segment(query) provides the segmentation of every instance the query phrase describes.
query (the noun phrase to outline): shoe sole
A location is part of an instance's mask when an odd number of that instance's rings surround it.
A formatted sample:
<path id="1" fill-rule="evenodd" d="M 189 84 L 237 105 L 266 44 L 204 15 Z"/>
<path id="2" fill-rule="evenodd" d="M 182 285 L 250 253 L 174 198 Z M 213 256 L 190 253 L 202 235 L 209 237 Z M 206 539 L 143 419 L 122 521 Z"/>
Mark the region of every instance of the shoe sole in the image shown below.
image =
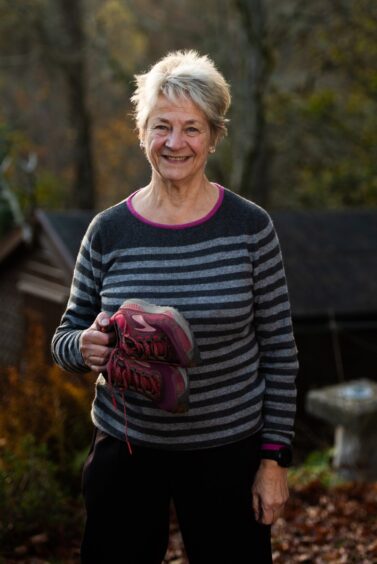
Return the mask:
<path id="1" fill-rule="evenodd" d="M 179 367 L 175 368 L 179 371 L 184 381 L 184 386 L 185 390 L 183 394 L 177 397 L 175 393 L 176 390 L 174 384 L 172 387 L 170 378 L 166 376 L 162 376 L 161 381 L 161 394 L 162 398 L 155 404 L 162 409 L 174 413 L 184 413 L 188 411 L 189 407 L 189 398 L 188 377 L 186 371 Z M 174 399 L 172 400 L 172 394 Z"/>

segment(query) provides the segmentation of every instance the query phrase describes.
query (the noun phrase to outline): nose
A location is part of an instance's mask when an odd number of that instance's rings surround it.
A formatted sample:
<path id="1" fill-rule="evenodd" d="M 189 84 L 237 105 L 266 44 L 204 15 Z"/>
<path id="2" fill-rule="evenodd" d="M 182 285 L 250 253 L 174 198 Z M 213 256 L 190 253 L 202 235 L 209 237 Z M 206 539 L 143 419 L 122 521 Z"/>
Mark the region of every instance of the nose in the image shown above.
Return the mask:
<path id="1" fill-rule="evenodd" d="M 166 139 L 165 144 L 166 147 L 172 150 L 177 150 L 183 147 L 184 145 L 184 134 L 178 129 L 174 128 L 172 129 L 171 129 Z"/>

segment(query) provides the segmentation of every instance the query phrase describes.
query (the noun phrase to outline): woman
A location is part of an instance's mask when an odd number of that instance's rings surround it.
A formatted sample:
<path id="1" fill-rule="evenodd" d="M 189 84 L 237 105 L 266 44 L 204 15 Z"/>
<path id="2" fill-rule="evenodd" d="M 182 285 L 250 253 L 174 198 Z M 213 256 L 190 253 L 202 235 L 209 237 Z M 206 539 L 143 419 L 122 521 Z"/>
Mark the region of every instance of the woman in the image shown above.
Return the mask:
<path id="1" fill-rule="evenodd" d="M 133 99 L 140 142 L 152 169 L 151 181 L 124 201 L 99 214 L 90 225 L 79 252 L 69 304 L 53 340 L 53 359 L 65 369 L 98 372 L 92 415 L 95 431 L 92 448 L 84 469 L 83 486 L 87 516 L 82 548 L 82 563 L 158 564 L 163 560 L 169 538 L 169 501 L 173 500 L 190 563 L 271 563 L 270 525 L 278 518 L 288 497 L 287 478 L 295 408 L 296 349 L 292 332 L 289 303 L 279 244 L 269 215 L 256 205 L 207 179 L 205 173 L 206 161 L 226 132 L 226 113 L 230 104 L 229 87 L 208 57 L 190 51 L 171 53 L 138 78 Z M 170 413 L 131 386 L 125 393 L 110 383 L 105 371 L 115 342 L 111 318 L 125 300 L 131 300 L 131 308 L 153 304 L 150 316 L 170 306 L 189 323 L 202 358 L 197 366 L 182 369 L 189 377 L 189 409 Z M 140 329 L 154 331 L 153 322 L 136 316 Z M 154 367 L 145 362 L 146 375 Z M 173 365 L 172 377 L 179 377 Z"/>

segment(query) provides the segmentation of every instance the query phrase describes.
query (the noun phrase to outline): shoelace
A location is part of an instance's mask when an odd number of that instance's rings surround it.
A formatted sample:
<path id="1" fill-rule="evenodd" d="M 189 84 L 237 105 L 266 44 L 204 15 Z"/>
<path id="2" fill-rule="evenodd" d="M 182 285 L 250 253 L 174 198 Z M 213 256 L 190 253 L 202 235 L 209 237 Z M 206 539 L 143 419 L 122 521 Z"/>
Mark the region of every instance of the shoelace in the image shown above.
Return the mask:
<path id="1" fill-rule="evenodd" d="M 128 424 L 124 391 L 129 389 L 150 395 L 154 399 L 159 399 L 161 390 L 160 379 L 157 375 L 143 371 L 142 367 L 130 367 L 126 360 L 122 351 L 115 347 L 112 351 L 107 366 L 108 382 L 111 392 L 112 402 L 115 408 L 118 409 L 114 391 L 115 386 L 120 392 L 122 399 L 125 424 L 125 432 L 126 442 L 130 453 L 132 456 L 132 448 L 128 438 Z"/>
<path id="2" fill-rule="evenodd" d="M 111 353 L 108 366 L 110 367 L 109 374 L 109 381 L 111 386 L 123 387 L 125 389 L 131 389 L 135 391 L 151 395 L 152 399 L 156 399 L 159 397 L 161 389 L 159 376 L 150 372 L 143 370 L 143 366 L 130 366 L 122 351 L 121 352 L 116 346 Z"/>
<path id="3" fill-rule="evenodd" d="M 152 358 L 158 361 L 165 361 L 169 358 L 171 358 L 173 350 L 169 341 L 165 334 L 160 334 L 162 335 L 151 337 L 142 334 L 137 340 L 129 335 L 121 337 L 121 346 L 124 350 L 126 354 L 132 357 L 143 358 Z"/>
<path id="4" fill-rule="evenodd" d="M 132 358 L 143 359 L 151 359 L 164 362 L 173 358 L 176 356 L 175 350 L 167 336 L 162 332 L 157 335 L 150 336 L 140 333 L 136 339 L 126 332 L 127 325 L 126 321 L 125 326 L 122 330 L 115 321 L 114 326 L 117 337 L 118 346 L 123 349 L 126 355 Z"/>

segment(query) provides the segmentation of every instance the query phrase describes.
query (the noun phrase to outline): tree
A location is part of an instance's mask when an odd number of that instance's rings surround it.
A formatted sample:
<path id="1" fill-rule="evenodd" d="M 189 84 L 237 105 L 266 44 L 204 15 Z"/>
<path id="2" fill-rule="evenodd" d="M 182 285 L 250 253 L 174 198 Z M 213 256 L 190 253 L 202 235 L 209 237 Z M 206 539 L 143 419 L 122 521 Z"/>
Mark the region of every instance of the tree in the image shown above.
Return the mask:
<path id="1" fill-rule="evenodd" d="M 84 22 L 85 14 L 83 0 L 55 0 L 51 5 L 45 4 L 42 16 L 37 23 L 37 28 L 42 49 L 42 57 L 52 71 L 55 67 L 59 69 L 67 88 L 68 106 L 72 134 L 72 154 L 75 165 L 75 171 L 73 183 L 72 199 L 76 207 L 84 209 L 92 209 L 95 205 L 95 177 L 92 142 L 92 122 L 88 104 L 88 83 L 86 57 L 87 51 L 87 42 Z"/>
<path id="2" fill-rule="evenodd" d="M 276 65 L 267 101 L 269 127 L 274 144 L 275 155 L 272 176 L 274 187 L 273 206 L 335 207 L 377 205 L 377 95 L 377 52 L 375 39 L 377 32 L 377 8 L 372 0 L 353 2 L 346 0 L 320 1 L 314 4 L 308 0 L 286 2 L 275 13 L 273 36 Z"/>
<path id="3" fill-rule="evenodd" d="M 92 207 L 95 193 L 96 207 L 110 205 L 148 180 L 149 169 L 139 150 L 129 102 L 134 74 L 143 71 L 172 49 L 193 49 L 210 55 L 231 85 L 233 103 L 230 112 L 229 137 L 222 142 L 208 163 L 208 176 L 266 207 L 323 207 L 377 205 L 377 132 L 376 67 L 377 8 L 374 0 L 319 0 L 314 3 L 310 0 L 207 0 L 205 11 L 201 0 L 161 0 L 157 3 L 150 0 L 78 0 L 0 0 L 0 93 L 2 100 L 0 119 L 29 139 L 39 158 L 39 179 L 45 166 L 47 174 L 46 189 L 55 182 L 64 191 L 68 185 L 75 186 L 68 205 Z"/>
<path id="4" fill-rule="evenodd" d="M 95 177 L 92 144 L 92 123 L 87 98 L 87 73 L 85 57 L 86 42 L 84 24 L 84 10 L 82 0 L 58 0 L 57 5 L 60 11 L 61 19 L 61 28 L 63 32 L 63 44 L 65 48 L 63 57 L 57 57 L 62 72 L 68 89 L 71 124 L 75 131 L 74 150 L 74 156 L 76 164 L 76 171 L 73 188 L 73 194 L 79 208 L 90 209 L 95 208 Z"/>
<path id="5" fill-rule="evenodd" d="M 67 89 L 67 103 L 71 126 L 72 148 L 72 157 L 74 164 L 74 172 L 72 196 L 71 202 L 78 208 L 93 208 L 95 201 L 95 179 L 92 152 L 92 127 L 87 97 L 86 46 L 86 38 L 84 22 L 85 14 L 82 0 L 55 0 L 51 3 L 46 0 L 30 0 L 26 3 L 19 0 L 12 2 L 0 0 L 0 14 L 5 16 L 1 24 L 2 38 L 1 42 L 5 47 L 4 64 L 16 63 L 18 68 L 27 69 L 31 59 L 35 65 L 34 72 L 38 74 L 37 62 L 42 64 L 47 71 L 52 82 L 56 76 L 56 69 L 59 70 Z"/>
<path id="6" fill-rule="evenodd" d="M 237 184 L 239 192 L 264 206 L 268 206 L 269 198 L 268 169 L 268 149 L 265 104 L 265 97 L 268 78 L 271 71 L 271 58 L 268 43 L 268 36 L 266 14 L 266 8 L 264 0 L 235 0 L 246 39 L 246 51 L 244 55 L 247 64 L 246 79 L 244 83 L 244 90 L 247 95 L 243 109 L 244 119 L 243 123 L 248 124 L 248 128 L 242 127 L 240 132 L 243 138 L 243 152 L 238 151 L 240 158 L 235 157 L 233 163 L 233 169 L 239 177 Z M 237 150 L 242 146 L 239 142 Z"/>

